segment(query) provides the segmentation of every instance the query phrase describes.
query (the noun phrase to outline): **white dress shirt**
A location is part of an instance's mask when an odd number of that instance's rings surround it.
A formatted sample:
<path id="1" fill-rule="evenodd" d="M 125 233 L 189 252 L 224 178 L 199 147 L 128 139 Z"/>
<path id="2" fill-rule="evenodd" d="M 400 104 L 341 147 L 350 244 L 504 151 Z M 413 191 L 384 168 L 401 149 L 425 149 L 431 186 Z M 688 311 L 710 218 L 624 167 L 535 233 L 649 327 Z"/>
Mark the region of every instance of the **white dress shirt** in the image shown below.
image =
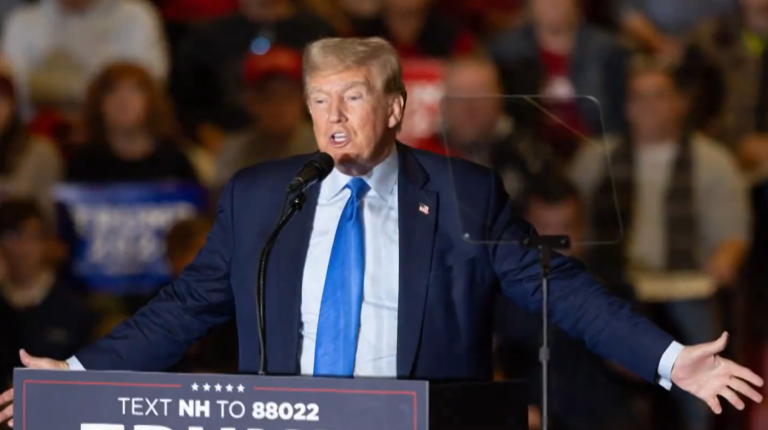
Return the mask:
<path id="1" fill-rule="evenodd" d="M 371 188 L 362 199 L 363 222 L 365 233 L 365 258 L 364 289 L 359 338 L 354 372 L 355 376 L 377 377 L 396 377 L 396 369 L 399 278 L 399 241 L 397 184 L 398 168 L 397 151 L 393 149 L 387 158 L 366 175 L 362 177 Z M 301 312 L 301 335 L 300 370 L 303 375 L 313 375 L 315 347 L 318 320 L 327 270 L 338 223 L 351 191 L 343 187 L 353 178 L 335 170 L 322 182 L 303 274 Z"/>
<path id="2" fill-rule="evenodd" d="M 364 291 L 360 330 L 354 375 L 366 377 L 396 377 L 396 371 L 399 276 L 399 242 L 397 184 L 398 170 L 397 151 L 393 149 L 388 157 L 363 178 L 371 188 L 362 199 L 363 220 L 365 232 L 365 260 Z M 302 283 L 300 372 L 304 375 L 313 375 L 316 333 L 326 274 L 339 219 L 351 192 L 343 187 L 353 178 L 335 170 L 322 182 L 305 264 Z M 667 389 L 671 388 L 671 370 L 683 347 L 680 343 L 673 342 L 662 356 L 658 366 L 658 383 Z M 82 364 L 73 356 L 68 362 L 72 369 L 83 370 Z"/>

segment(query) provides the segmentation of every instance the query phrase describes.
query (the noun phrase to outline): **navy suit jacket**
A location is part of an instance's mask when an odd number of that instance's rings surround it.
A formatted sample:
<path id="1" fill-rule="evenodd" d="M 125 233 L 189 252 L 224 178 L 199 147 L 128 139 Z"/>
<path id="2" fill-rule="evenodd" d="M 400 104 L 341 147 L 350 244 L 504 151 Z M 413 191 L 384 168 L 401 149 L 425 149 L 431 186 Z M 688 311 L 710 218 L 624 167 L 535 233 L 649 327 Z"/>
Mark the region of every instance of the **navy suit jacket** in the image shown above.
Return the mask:
<path id="1" fill-rule="evenodd" d="M 400 262 L 397 361 L 397 377 L 433 380 L 486 380 L 492 378 L 492 336 L 494 297 L 498 289 L 524 307 L 535 311 L 541 308 L 541 284 L 538 252 L 508 242 L 534 234 L 532 227 L 516 215 L 498 176 L 491 170 L 463 160 L 447 158 L 398 144 L 399 169 L 398 178 Z M 233 316 L 237 319 L 240 369 L 245 373 L 256 373 L 260 362 L 255 291 L 259 255 L 282 207 L 285 187 L 311 154 L 256 165 L 237 173 L 224 189 L 217 208 L 217 219 L 202 250 L 177 281 L 163 288 L 151 302 L 106 337 L 75 355 L 88 370 L 163 370 L 177 362 L 196 339 Z M 630 369 L 648 381 L 655 381 L 658 364 L 672 337 L 632 311 L 626 303 L 610 295 L 576 260 L 555 254 L 552 261 L 550 308 L 553 321 L 574 337 L 583 338 L 593 351 Z M 304 209 L 287 225 L 275 246 L 268 268 L 266 292 L 266 329 L 267 373 L 272 374 L 299 374 L 300 312 L 303 270 L 320 186 L 309 189 Z M 427 215 L 419 210 L 421 203 L 430 207 Z M 478 241 L 466 241 L 464 232 Z"/>

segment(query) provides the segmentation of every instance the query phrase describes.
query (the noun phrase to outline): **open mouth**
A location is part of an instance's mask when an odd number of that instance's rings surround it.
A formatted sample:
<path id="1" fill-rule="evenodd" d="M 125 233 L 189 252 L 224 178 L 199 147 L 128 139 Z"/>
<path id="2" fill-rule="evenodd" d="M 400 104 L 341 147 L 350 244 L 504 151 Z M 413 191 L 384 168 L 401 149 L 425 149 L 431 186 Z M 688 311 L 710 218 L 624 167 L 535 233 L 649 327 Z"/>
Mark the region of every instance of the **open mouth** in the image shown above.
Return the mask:
<path id="1" fill-rule="evenodd" d="M 348 141 L 348 137 L 346 133 L 344 132 L 335 132 L 330 136 L 330 140 L 334 145 L 339 146 L 346 144 Z"/>

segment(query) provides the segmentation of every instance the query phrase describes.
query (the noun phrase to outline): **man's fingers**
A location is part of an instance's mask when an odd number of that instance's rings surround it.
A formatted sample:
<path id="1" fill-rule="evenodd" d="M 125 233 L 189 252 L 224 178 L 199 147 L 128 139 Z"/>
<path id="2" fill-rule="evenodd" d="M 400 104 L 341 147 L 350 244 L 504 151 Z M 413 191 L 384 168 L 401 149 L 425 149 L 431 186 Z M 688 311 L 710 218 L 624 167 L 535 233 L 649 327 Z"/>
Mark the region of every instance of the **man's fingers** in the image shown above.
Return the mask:
<path id="1" fill-rule="evenodd" d="M 41 358 L 32 356 L 22 349 L 20 352 L 20 358 L 24 366 L 29 368 L 38 369 L 47 369 L 60 370 L 65 368 L 62 362 L 54 360 L 47 358 Z"/>
<path id="2" fill-rule="evenodd" d="M 13 416 L 13 405 L 8 405 L 1 411 L 0 412 L 0 423 L 4 422 L 5 421 Z"/>
<path id="3" fill-rule="evenodd" d="M 20 352 L 20 358 L 24 366 L 28 368 L 39 369 L 51 369 L 56 367 L 51 364 L 49 359 L 35 357 L 29 354 L 23 349 Z"/>
<path id="4" fill-rule="evenodd" d="M 38 361 L 39 359 L 36 358 L 27 353 L 24 349 L 21 349 L 19 355 L 20 355 L 20 359 L 22 363 L 25 367 L 32 368 L 39 368 Z"/>
<path id="5" fill-rule="evenodd" d="M 761 394 L 751 386 L 744 381 L 738 378 L 732 377 L 729 381 L 728 386 L 729 386 L 736 391 L 746 396 L 752 400 L 757 403 L 761 402 L 763 398 Z"/>
<path id="6" fill-rule="evenodd" d="M 20 359 L 21 361 L 24 366 L 29 367 L 30 363 L 32 359 L 32 356 L 27 353 L 24 349 L 19 350 Z"/>
<path id="7" fill-rule="evenodd" d="M 749 369 L 732 362 L 732 374 L 737 377 L 745 380 L 755 386 L 760 387 L 764 386 L 764 380 L 759 376 Z"/>
<path id="8" fill-rule="evenodd" d="M 742 410 L 746 407 L 743 401 L 734 391 L 727 387 L 724 387 L 718 394 L 726 399 L 735 407 L 739 410 Z"/>
<path id="9" fill-rule="evenodd" d="M 8 426 L 11 428 L 13 428 L 13 419 L 11 419 L 10 421 L 9 419 Z"/>
<path id="10" fill-rule="evenodd" d="M 716 355 L 724 351 L 727 345 L 728 337 L 729 337 L 727 332 L 723 332 L 723 334 L 715 341 L 703 344 L 700 346 L 702 347 L 700 351 L 705 355 Z"/>
<path id="11" fill-rule="evenodd" d="M 722 412 L 722 408 L 719 401 L 716 396 L 715 396 L 705 400 L 705 401 L 710 408 L 715 414 L 719 414 Z"/>
<path id="12" fill-rule="evenodd" d="M 0 395 L 0 405 L 10 402 L 13 400 L 14 394 L 13 389 L 11 388 L 1 394 Z"/>

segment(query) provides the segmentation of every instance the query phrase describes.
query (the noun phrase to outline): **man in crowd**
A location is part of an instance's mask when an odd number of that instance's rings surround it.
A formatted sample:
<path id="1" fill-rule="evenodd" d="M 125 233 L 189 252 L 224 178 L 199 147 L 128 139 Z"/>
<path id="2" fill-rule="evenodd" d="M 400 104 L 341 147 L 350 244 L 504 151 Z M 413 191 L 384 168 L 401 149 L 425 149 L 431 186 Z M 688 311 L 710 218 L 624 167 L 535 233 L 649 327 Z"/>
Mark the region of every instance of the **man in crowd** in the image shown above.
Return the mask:
<path id="1" fill-rule="evenodd" d="M 52 369 L 86 369 L 163 370 L 178 360 L 192 343 L 211 328 L 237 316 L 241 371 L 326 377 L 375 377 L 432 380 L 489 380 L 492 376 L 492 311 L 497 290 L 532 312 L 541 304 L 539 252 L 512 244 L 537 232 L 516 215 L 498 175 L 479 165 L 413 149 L 396 142 L 407 100 L 399 59 L 393 46 L 382 39 L 333 38 L 316 41 L 305 50 L 304 62 L 307 102 L 320 150 L 332 158 L 334 167 L 320 184 L 306 190 L 306 203 L 274 246 L 265 288 L 266 348 L 262 351 L 254 322 L 260 319 L 254 299 L 255 264 L 285 200 L 284 187 L 269 184 L 288 184 L 314 154 L 261 164 L 237 174 L 225 187 L 218 207 L 216 221 L 202 250 L 176 281 L 161 290 L 155 299 L 110 335 L 63 362 L 21 354 L 25 366 Z M 762 398 L 751 385 L 762 386 L 762 379 L 749 370 L 718 355 L 726 347 L 727 335 L 705 344 L 684 346 L 607 292 L 576 260 L 557 254 L 552 259 L 550 310 L 554 321 L 572 336 L 583 339 L 592 350 L 651 382 L 670 388 L 673 384 L 706 402 L 716 414 L 722 412 L 719 395 L 741 410 L 746 406 L 737 392 L 759 402 Z M 10 405 L 0 412 L 0 422 L 12 416 Z M 13 400 L 12 389 L 0 396 L 2 404 Z"/>
<path id="2" fill-rule="evenodd" d="M 445 97 L 443 101 L 443 125 L 445 142 L 440 142 L 450 155 L 463 157 L 496 170 L 502 177 L 506 190 L 513 200 L 522 205 L 525 200 L 525 192 L 534 174 L 539 172 L 551 157 L 544 146 L 535 144 L 531 124 L 526 124 L 507 114 L 504 109 L 506 104 L 518 101 L 522 104 L 524 99 L 509 99 L 504 97 L 498 69 L 490 59 L 473 56 L 458 58 L 450 61 L 447 66 L 444 81 Z"/>
<path id="3" fill-rule="evenodd" d="M 529 24 L 500 35 L 491 42 L 488 48 L 494 60 L 498 63 L 504 77 L 505 91 L 510 94 L 541 95 L 535 102 L 549 109 L 551 114 L 542 117 L 541 137 L 558 150 L 558 154 L 567 159 L 572 155 L 583 136 L 600 135 L 605 131 L 613 133 L 625 130 L 625 121 L 622 110 L 626 84 L 626 51 L 612 35 L 603 32 L 583 20 L 578 0 L 532 0 L 528 2 L 531 20 Z"/>
<path id="4" fill-rule="evenodd" d="M 201 124 L 212 124 L 227 131 L 236 131 L 248 126 L 250 122 L 242 98 L 243 87 L 242 72 L 243 62 L 249 53 L 264 55 L 274 44 L 300 50 L 310 42 L 320 38 L 334 35 L 336 30 L 332 26 L 316 16 L 304 11 L 293 0 L 239 0 L 239 9 L 236 13 L 217 19 L 202 26 L 181 43 L 170 83 L 172 95 L 179 109 L 180 120 L 184 122 L 185 127 L 191 130 Z"/>
<path id="5" fill-rule="evenodd" d="M 157 12 L 149 2 L 137 0 L 43 0 L 34 4 L 18 7 L 8 18 L 2 39 L 2 51 L 13 68 L 21 94 L 22 106 L 27 117 L 31 116 L 36 108 L 41 107 L 69 111 L 76 110 L 83 103 L 89 81 L 104 67 L 114 61 L 133 61 L 143 66 L 157 79 L 165 80 L 168 68 L 167 49 L 161 21 Z"/>
<path id="6" fill-rule="evenodd" d="M 624 372 L 588 351 L 583 342 L 568 336 L 564 331 L 554 328 L 551 332 L 550 402 L 554 426 L 569 430 L 584 430 L 645 429 L 647 421 L 636 409 L 635 381 L 625 377 Z M 557 251 L 577 257 L 582 256 L 590 239 L 586 234 L 586 222 L 583 203 L 576 187 L 567 179 L 555 173 L 534 178 L 526 192 L 528 197 L 525 217 L 541 235 L 567 235 L 571 241 L 571 248 Z M 541 392 L 541 377 L 538 353 L 541 343 L 541 314 L 527 312 L 508 299 L 500 296 L 496 309 L 496 332 L 497 358 L 505 377 L 509 379 L 527 379 L 532 402 L 540 406 Z M 606 282 L 606 287 L 618 296 L 633 304 L 634 298 L 631 286 L 617 279 Z"/>
<path id="7" fill-rule="evenodd" d="M 671 322 L 671 329 L 686 343 L 697 343 L 716 336 L 721 327 L 716 310 L 714 295 L 717 288 L 734 285 L 746 249 L 749 225 L 746 188 L 733 158 L 722 145 L 685 127 L 687 103 L 672 71 L 651 62 L 638 64 L 632 70 L 628 94 L 627 112 L 630 125 L 630 134 L 609 144 L 613 175 L 609 175 L 605 163 L 605 148 L 602 144 L 589 143 L 573 163 L 573 177 L 586 197 L 591 215 L 591 237 L 602 242 L 615 241 L 623 236 L 616 212 L 615 192 L 626 239 L 615 246 L 599 246 L 591 248 L 591 260 L 610 267 L 626 267 L 641 298 L 657 303 L 663 317 Z M 707 430 L 712 418 L 704 406 L 685 396 L 683 400 L 687 429 Z"/>
<path id="8" fill-rule="evenodd" d="M 301 55 L 299 51 L 282 47 L 274 47 L 264 55 L 250 54 L 244 63 L 242 75 L 245 87 L 245 106 L 251 120 L 250 127 L 242 131 L 228 135 L 222 144 L 221 153 L 217 161 L 215 187 L 220 190 L 233 175 L 241 169 L 261 162 L 311 152 L 317 149 L 311 126 L 306 116 L 302 80 Z"/>
<path id="9" fill-rule="evenodd" d="M 0 278 L 0 330 L 3 334 L 0 338 L 0 385 L 11 386 L 13 368 L 21 365 L 17 351 L 22 348 L 33 354 L 65 359 L 87 344 L 94 333 L 97 321 L 96 315 L 87 308 L 84 297 L 74 294 L 58 277 L 47 250 L 49 239 L 43 214 L 34 200 L 15 199 L 0 203 L 0 264 L 3 268 Z"/>
<path id="10" fill-rule="evenodd" d="M 768 0 L 738 0 L 738 9 L 710 20 L 699 27 L 689 38 L 689 45 L 683 63 L 696 86 L 692 89 L 696 90 L 693 107 L 700 110 L 707 109 L 697 115 L 697 123 L 730 147 L 735 148 L 746 138 L 763 137 L 760 133 L 768 133 L 768 50 L 765 45 L 768 35 Z"/>

